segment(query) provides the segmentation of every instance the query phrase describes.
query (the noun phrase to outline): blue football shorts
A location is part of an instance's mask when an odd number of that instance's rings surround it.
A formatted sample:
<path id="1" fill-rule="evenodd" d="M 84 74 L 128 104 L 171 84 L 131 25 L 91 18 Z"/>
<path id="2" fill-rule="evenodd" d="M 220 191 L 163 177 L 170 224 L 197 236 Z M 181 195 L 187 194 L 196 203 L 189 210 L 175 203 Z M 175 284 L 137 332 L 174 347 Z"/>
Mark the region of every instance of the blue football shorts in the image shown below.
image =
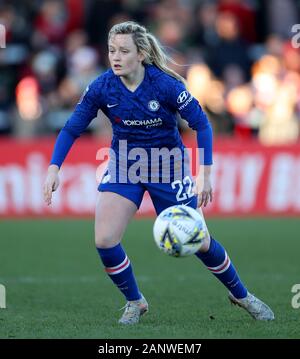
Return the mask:
<path id="1" fill-rule="evenodd" d="M 157 215 L 165 209 L 171 206 L 180 204 L 189 206 L 195 209 L 197 208 L 197 197 L 193 193 L 193 188 L 194 184 L 191 176 L 187 175 L 181 180 L 178 179 L 169 183 L 144 183 L 140 182 L 136 183 L 110 183 L 108 173 L 106 172 L 103 177 L 101 182 L 98 187 L 98 191 L 103 192 L 114 192 L 132 201 L 139 208 L 141 204 L 145 191 L 148 191 L 154 206 Z"/>

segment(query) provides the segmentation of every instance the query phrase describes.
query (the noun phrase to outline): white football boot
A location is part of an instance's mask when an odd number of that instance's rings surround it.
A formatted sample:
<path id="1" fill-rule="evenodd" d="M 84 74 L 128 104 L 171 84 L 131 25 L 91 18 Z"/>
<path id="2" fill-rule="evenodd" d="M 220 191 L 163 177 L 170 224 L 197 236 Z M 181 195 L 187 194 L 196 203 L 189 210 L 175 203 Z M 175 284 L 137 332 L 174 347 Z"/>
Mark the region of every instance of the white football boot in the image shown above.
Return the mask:
<path id="1" fill-rule="evenodd" d="M 273 311 L 263 302 L 252 294 L 248 292 L 246 297 L 241 299 L 239 299 L 235 298 L 229 291 L 229 295 L 228 297 L 231 303 L 235 305 L 237 305 L 245 309 L 254 319 L 264 321 L 270 321 L 275 319 L 275 317 Z"/>
<path id="2" fill-rule="evenodd" d="M 148 304 L 146 300 L 142 294 L 142 298 L 138 300 L 134 301 L 128 301 L 125 307 L 121 308 L 121 309 L 125 308 L 125 310 L 122 316 L 119 320 L 119 323 L 122 324 L 127 325 L 136 324 L 138 323 L 141 316 L 147 312 L 148 312 L 149 308 Z"/>

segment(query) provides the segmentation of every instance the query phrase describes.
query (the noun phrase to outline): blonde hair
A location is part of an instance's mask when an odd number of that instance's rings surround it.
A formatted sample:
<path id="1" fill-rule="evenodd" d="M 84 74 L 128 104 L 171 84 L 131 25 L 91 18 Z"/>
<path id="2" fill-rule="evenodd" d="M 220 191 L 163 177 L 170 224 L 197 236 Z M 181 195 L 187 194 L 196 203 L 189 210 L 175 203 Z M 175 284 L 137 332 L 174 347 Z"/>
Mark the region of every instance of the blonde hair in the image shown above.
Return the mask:
<path id="1" fill-rule="evenodd" d="M 185 85 L 186 85 L 185 79 L 177 73 L 168 67 L 167 63 L 168 61 L 176 64 L 164 51 L 155 36 L 149 32 L 148 32 L 146 28 L 133 21 L 129 21 L 117 24 L 112 27 L 108 35 L 108 41 L 113 36 L 119 34 L 131 34 L 138 51 L 146 58 L 142 61 L 146 64 L 153 64 L 166 73 L 180 81 Z"/>

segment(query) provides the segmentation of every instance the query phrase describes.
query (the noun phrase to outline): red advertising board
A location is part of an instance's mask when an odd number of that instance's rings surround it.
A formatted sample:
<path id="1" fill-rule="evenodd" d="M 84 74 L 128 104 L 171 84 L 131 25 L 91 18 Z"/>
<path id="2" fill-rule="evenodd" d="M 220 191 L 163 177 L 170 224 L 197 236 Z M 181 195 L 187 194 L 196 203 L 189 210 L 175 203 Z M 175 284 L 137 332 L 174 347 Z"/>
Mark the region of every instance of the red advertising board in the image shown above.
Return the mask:
<path id="1" fill-rule="evenodd" d="M 0 217 L 55 216 L 88 216 L 93 215 L 97 192 L 97 181 L 105 165 L 97 154 L 98 150 L 109 146 L 109 142 L 101 139 L 82 138 L 75 143 L 62 168 L 60 177 L 61 181 L 59 189 L 54 195 L 53 204 L 49 208 L 44 204 L 42 188 L 55 139 L 43 138 L 31 140 L 20 140 L 0 138 Z M 300 215 L 300 144 L 291 146 L 271 147 L 264 147 L 256 141 L 236 141 L 232 139 L 216 139 L 214 143 L 214 163 L 212 177 L 214 192 L 214 201 L 204 210 L 207 215 L 229 216 L 236 215 Z M 147 192 L 138 215 L 154 215 L 153 207 Z M 188 137 L 184 142 L 189 147 L 194 147 L 194 141 Z"/>

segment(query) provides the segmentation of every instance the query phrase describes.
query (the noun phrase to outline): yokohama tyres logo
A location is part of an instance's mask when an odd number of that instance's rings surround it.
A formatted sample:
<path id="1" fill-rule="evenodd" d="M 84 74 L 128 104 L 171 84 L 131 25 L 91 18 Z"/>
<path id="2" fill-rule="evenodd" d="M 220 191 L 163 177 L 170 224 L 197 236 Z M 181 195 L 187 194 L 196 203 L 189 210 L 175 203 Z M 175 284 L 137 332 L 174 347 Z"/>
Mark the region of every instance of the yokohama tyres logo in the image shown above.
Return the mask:
<path id="1" fill-rule="evenodd" d="M 157 126 L 161 126 L 163 123 L 162 119 L 160 118 L 153 118 L 155 119 L 139 120 L 122 120 L 123 124 L 127 126 L 146 126 L 146 128 Z"/>

